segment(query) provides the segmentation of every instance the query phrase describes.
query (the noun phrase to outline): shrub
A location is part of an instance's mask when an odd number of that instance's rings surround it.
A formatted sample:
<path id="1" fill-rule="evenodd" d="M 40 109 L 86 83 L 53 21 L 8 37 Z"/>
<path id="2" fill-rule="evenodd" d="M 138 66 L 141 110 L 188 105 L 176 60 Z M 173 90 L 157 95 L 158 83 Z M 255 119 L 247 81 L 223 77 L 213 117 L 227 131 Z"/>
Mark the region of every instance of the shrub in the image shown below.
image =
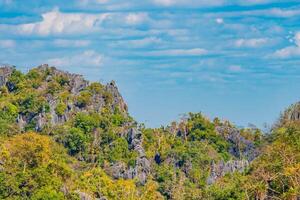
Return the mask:
<path id="1" fill-rule="evenodd" d="M 14 69 L 6 84 L 8 88 L 8 89 L 10 92 L 14 92 L 19 90 L 23 88 L 24 88 L 24 84 L 25 76 L 19 71 Z"/>
<path id="2" fill-rule="evenodd" d="M 95 128 L 99 126 L 99 122 L 100 118 L 98 114 L 92 114 L 78 113 L 75 118 L 75 127 L 80 128 L 86 133 L 90 132 Z"/>
<path id="3" fill-rule="evenodd" d="M 81 108 L 82 108 L 90 104 L 91 102 L 91 93 L 87 91 L 84 91 L 80 93 L 78 97 L 77 95 L 76 101 L 76 105 Z"/>
<path id="4" fill-rule="evenodd" d="M 69 150 L 69 153 L 72 155 L 74 155 L 80 152 L 84 152 L 87 147 L 88 143 L 88 138 L 87 136 L 81 129 L 77 128 L 71 128 L 69 133 L 66 138 L 66 146 Z"/>
<path id="5" fill-rule="evenodd" d="M 60 116 L 64 115 L 65 112 L 67 108 L 67 105 L 65 103 L 61 102 L 56 106 L 55 110 L 56 114 Z"/>

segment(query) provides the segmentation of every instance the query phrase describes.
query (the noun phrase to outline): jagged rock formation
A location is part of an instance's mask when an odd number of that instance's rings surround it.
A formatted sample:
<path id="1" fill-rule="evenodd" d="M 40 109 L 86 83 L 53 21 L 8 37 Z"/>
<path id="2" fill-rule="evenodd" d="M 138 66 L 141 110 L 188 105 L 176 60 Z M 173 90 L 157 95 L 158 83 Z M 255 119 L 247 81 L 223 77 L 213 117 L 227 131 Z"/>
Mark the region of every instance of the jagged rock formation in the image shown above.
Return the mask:
<path id="1" fill-rule="evenodd" d="M 1 66 L 0 69 L 0 87 L 4 86 L 6 83 L 14 68 L 10 66 Z"/>
<path id="2" fill-rule="evenodd" d="M 119 108 L 121 112 L 127 112 L 128 110 L 127 104 L 124 101 L 121 95 L 122 94 L 120 94 L 115 82 L 113 81 L 110 82 L 110 83 L 105 86 L 106 91 L 110 93 L 111 95 L 112 93 L 112 98 L 113 102 L 112 105 L 112 109 L 115 109 L 117 107 Z"/>
<path id="3" fill-rule="evenodd" d="M 134 168 L 130 170 L 133 178 L 136 176 L 142 184 L 145 184 L 147 179 L 147 177 L 150 172 L 150 163 L 148 159 L 146 158 L 145 151 L 142 145 L 142 134 L 139 130 L 135 128 L 131 128 L 129 131 L 127 138 L 129 145 L 129 147 L 138 153 L 138 156 L 136 160 L 136 164 Z"/>
<path id="4" fill-rule="evenodd" d="M 37 91 L 46 91 L 52 81 L 56 81 L 59 76 L 64 83 L 65 90 L 69 92 L 67 104 L 63 113 L 57 113 L 57 107 L 61 102 L 57 96 L 50 93 L 46 93 L 45 96 L 46 103 L 49 107 L 47 112 L 45 107 L 41 110 L 35 113 L 24 113 L 20 112 L 16 120 L 20 130 L 24 130 L 29 124 L 35 124 L 35 130 L 39 132 L 43 131 L 44 127 L 52 127 L 63 124 L 69 121 L 75 114 L 80 112 L 85 113 L 95 112 L 100 113 L 104 107 L 109 108 L 111 113 L 115 112 L 116 108 L 124 116 L 128 117 L 128 108 L 117 87 L 115 82 L 113 81 L 102 87 L 101 92 L 95 93 L 90 97 L 90 102 L 86 105 L 82 106 L 75 101 L 91 84 L 80 75 L 68 73 L 49 66 L 46 63 L 34 69 L 39 73 L 46 76 L 42 83 L 38 86 Z M 130 151 L 137 151 L 137 157 L 134 166 L 128 167 L 124 162 L 118 162 L 112 165 L 108 170 L 113 177 L 117 179 L 121 178 L 126 179 L 132 179 L 137 178 L 141 184 L 145 184 L 149 173 L 150 173 L 150 163 L 145 154 L 142 144 L 142 132 L 136 128 L 136 123 L 132 122 L 123 125 L 124 134 L 121 135 L 128 141 Z M 11 83 L 9 79 L 14 69 L 13 67 L 6 66 L 0 69 L 0 86 L 9 85 L 12 91 L 15 86 Z M 94 146 L 99 145 L 99 134 L 95 129 L 94 134 Z"/>
<path id="5" fill-rule="evenodd" d="M 136 151 L 138 155 L 134 167 L 130 167 L 128 168 L 124 163 L 120 162 L 116 163 L 109 169 L 110 173 L 113 177 L 117 179 L 121 178 L 126 179 L 132 179 L 137 178 L 142 185 L 146 183 L 148 175 L 150 174 L 151 169 L 150 165 L 150 161 L 146 158 L 145 153 L 145 151 L 142 145 L 142 133 L 136 128 L 130 128 L 127 134 L 127 139 L 129 146 L 130 149 Z"/>
<path id="6" fill-rule="evenodd" d="M 229 151 L 229 153 L 236 157 L 237 158 L 241 159 L 245 159 L 249 161 L 251 161 L 256 157 L 257 157 L 259 153 L 258 150 L 253 142 L 253 141 L 248 140 L 244 137 L 241 134 L 240 130 L 225 123 L 221 125 L 215 127 L 216 132 L 224 137 L 231 145 Z"/>
<path id="7" fill-rule="evenodd" d="M 103 93 L 94 95 L 91 98 L 91 103 L 84 107 L 77 105 L 75 101 L 68 101 L 67 108 L 64 113 L 60 115 L 56 113 L 56 108 L 59 103 L 59 101 L 56 96 L 49 94 L 46 95 L 46 100 L 49 106 L 49 112 L 50 116 L 46 113 L 44 108 L 41 112 L 29 116 L 20 113 L 17 119 L 17 122 L 21 130 L 28 124 L 34 121 L 36 125 L 36 131 L 41 131 L 44 126 L 48 124 L 52 126 L 59 124 L 65 123 L 74 113 L 79 112 L 86 112 L 93 111 L 100 112 L 103 107 L 105 106 L 107 97 L 105 96 L 106 92 L 112 96 L 111 111 L 118 107 L 123 114 L 127 116 L 127 106 L 125 102 L 119 92 L 117 87 L 113 81 L 107 84 L 104 88 Z M 89 82 L 84 79 L 82 75 L 68 73 L 49 66 L 46 63 L 36 68 L 37 71 L 46 74 L 50 74 L 45 78 L 45 82 L 36 89 L 39 90 L 45 90 L 46 84 L 50 82 L 58 77 L 63 77 L 66 82 L 68 86 L 67 88 L 70 93 L 69 99 L 75 99 L 79 96 L 81 91 L 85 90 L 90 84 Z M 11 83 L 8 81 L 13 69 L 12 67 L 5 67 L 0 69 L 0 85 L 7 84 Z"/>
<path id="8" fill-rule="evenodd" d="M 282 113 L 280 118 L 278 122 L 278 123 L 274 126 L 279 127 L 289 122 L 291 122 L 300 121 L 300 102 L 296 102 L 298 103 L 293 104 L 290 106 Z"/>
<path id="9" fill-rule="evenodd" d="M 219 178 L 223 176 L 228 173 L 232 173 L 237 171 L 242 172 L 249 166 L 250 162 L 256 158 L 259 154 L 259 150 L 252 141 L 248 140 L 242 136 L 240 130 L 232 126 L 228 123 L 224 123 L 215 127 L 216 132 L 226 139 L 231 145 L 228 152 L 239 160 L 231 160 L 225 163 L 222 159 L 219 163 L 212 162 L 210 170 L 210 174 L 207 180 L 207 184 L 212 184 Z"/>
<path id="10" fill-rule="evenodd" d="M 0 124 L 11 123 L 12 127 L 7 127 L 3 133 L 9 132 L 11 128 L 15 131 L 11 135 L 29 131 L 36 131 L 48 136 L 65 147 L 68 155 L 73 157 L 76 161 L 84 164 L 83 168 L 98 167 L 113 181 L 120 182 L 134 182 L 134 186 L 145 187 L 153 181 L 157 183 L 162 194 L 167 198 L 172 199 L 176 188 L 190 188 L 201 190 L 199 183 L 213 184 L 225 174 L 244 171 L 252 160 L 256 158 L 259 152 L 257 147 L 256 138 L 249 132 L 236 128 L 228 122 L 212 121 L 200 113 L 190 113 L 178 123 L 174 122 L 169 126 L 156 129 L 148 129 L 137 123 L 129 116 L 127 106 L 120 93 L 114 81 L 104 85 L 100 83 L 91 83 L 83 78 L 83 76 L 62 71 L 45 64 L 31 70 L 27 74 L 23 74 L 12 67 L 7 66 L 0 69 L 0 79 L 2 106 L 3 110 L 0 116 Z M 97 198 L 107 199 L 95 191 L 76 190 L 75 193 L 82 199 L 87 200 Z M 286 116 L 290 119 L 298 119 L 299 115 L 295 110 Z M 65 195 L 70 195 L 66 186 L 62 191 Z"/>
<path id="11" fill-rule="evenodd" d="M 225 161 L 221 161 L 218 163 L 212 162 L 211 164 L 211 168 L 210 175 L 207 180 L 207 184 L 212 184 L 219 178 L 225 175 L 225 174 L 232 173 L 236 172 L 236 171 L 241 173 L 249 166 L 249 162 L 246 160 L 231 160 L 225 163 L 223 162 Z"/>

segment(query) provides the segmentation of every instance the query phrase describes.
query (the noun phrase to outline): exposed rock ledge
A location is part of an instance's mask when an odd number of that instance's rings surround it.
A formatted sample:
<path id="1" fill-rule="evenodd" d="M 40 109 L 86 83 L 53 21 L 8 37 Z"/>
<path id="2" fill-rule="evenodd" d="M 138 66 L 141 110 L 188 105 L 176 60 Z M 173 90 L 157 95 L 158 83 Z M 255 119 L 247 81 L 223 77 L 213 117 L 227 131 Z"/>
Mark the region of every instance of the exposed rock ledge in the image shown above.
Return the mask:
<path id="1" fill-rule="evenodd" d="M 211 170 L 210 175 L 207 180 L 208 185 L 209 184 L 212 184 L 219 178 L 229 173 L 239 172 L 241 173 L 249 166 L 249 162 L 246 160 L 231 160 L 225 163 L 222 161 L 216 164 L 217 163 L 212 162 L 211 166 Z"/>

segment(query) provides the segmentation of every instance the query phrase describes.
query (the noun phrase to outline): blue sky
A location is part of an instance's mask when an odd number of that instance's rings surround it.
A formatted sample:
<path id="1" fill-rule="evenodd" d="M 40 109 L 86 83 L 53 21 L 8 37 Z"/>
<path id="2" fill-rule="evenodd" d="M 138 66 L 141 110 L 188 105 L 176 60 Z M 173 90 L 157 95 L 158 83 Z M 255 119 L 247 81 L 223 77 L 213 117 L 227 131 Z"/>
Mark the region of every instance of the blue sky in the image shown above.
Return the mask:
<path id="1" fill-rule="evenodd" d="M 272 124 L 284 108 L 300 99 L 300 0 L 139 0 L 124 1 L 116 0 L 70 0 L 66 1 L 26 0 L 0 0 L 0 63 L 16 65 L 19 69 L 24 70 L 46 63 L 71 72 L 83 74 L 88 80 L 107 82 L 114 79 L 128 104 L 130 113 L 139 121 L 151 126 L 167 125 L 170 121 L 179 119 L 181 114 L 188 112 L 203 112 L 211 118 L 218 116 L 223 119 L 228 119 L 242 126 L 252 123 L 261 127 L 265 123 Z"/>

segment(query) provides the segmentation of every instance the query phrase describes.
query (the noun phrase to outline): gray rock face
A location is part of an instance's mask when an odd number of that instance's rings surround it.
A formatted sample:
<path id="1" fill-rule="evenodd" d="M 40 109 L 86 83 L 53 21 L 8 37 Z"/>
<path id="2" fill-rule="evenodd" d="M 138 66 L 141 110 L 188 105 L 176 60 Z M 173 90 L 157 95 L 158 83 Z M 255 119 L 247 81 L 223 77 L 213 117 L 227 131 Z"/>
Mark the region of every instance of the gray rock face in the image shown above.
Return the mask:
<path id="1" fill-rule="evenodd" d="M 27 124 L 25 120 L 24 122 L 23 116 L 19 114 L 16 121 L 21 131 L 22 130 L 24 129 L 26 124 Z"/>
<path id="2" fill-rule="evenodd" d="M 112 95 L 111 111 L 113 112 L 116 108 L 120 108 L 121 113 L 127 116 L 127 106 L 118 90 L 118 89 L 114 81 L 113 81 L 104 87 L 104 92 L 100 94 L 94 94 L 91 98 L 91 103 L 83 108 L 78 107 L 74 101 L 67 102 L 67 108 L 64 114 L 60 116 L 55 111 L 57 106 L 60 102 L 57 98 L 49 93 L 45 96 L 49 106 L 49 114 L 44 111 L 38 113 L 34 113 L 30 114 L 30 116 L 20 113 L 16 120 L 21 130 L 28 124 L 34 120 L 36 131 L 41 131 L 46 124 L 52 126 L 64 123 L 75 113 L 80 112 L 101 112 L 102 108 L 107 105 L 104 93 L 108 92 Z M 84 79 L 83 76 L 62 71 L 46 64 L 43 64 L 36 68 L 40 72 L 42 72 L 47 75 L 45 79 L 45 84 L 40 85 L 38 90 L 47 90 L 47 82 L 50 82 L 58 77 L 62 77 L 66 82 L 67 86 L 67 90 L 71 93 L 71 98 L 76 99 L 80 92 L 89 86 L 89 82 Z M 0 86 L 7 85 L 7 81 L 12 72 L 13 72 L 14 68 L 9 66 L 0 67 Z M 139 150 L 140 152 L 143 150 Z"/>
<path id="3" fill-rule="evenodd" d="M 65 102 L 67 107 L 63 115 L 59 115 L 56 113 L 56 109 L 60 101 L 54 94 L 48 93 L 44 96 L 50 109 L 44 109 L 35 113 L 20 113 L 16 121 L 21 130 L 22 130 L 30 123 L 34 122 L 36 132 L 37 131 L 42 131 L 45 126 L 53 126 L 67 122 L 72 116 L 78 112 L 101 112 L 102 108 L 106 107 L 110 108 L 112 113 L 118 108 L 123 115 L 128 115 L 128 109 L 126 104 L 118 90 L 114 80 L 103 87 L 103 93 L 101 92 L 92 95 L 91 100 L 89 104 L 81 107 L 75 104 L 76 99 L 82 90 L 86 89 L 89 85 L 89 82 L 85 80 L 81 75 L 73 74 L 59 70 L 46 64 L 44 64 L 36 68 L 37 71 L 42 73 L 45 77 L 44 83 L 40 85 L 37 90 L 44 91 L 48 88 L 48 84 L 59 77 L 65 82 L 64 87 L 72 94 L 68 98 L 73 100 Z M 142 145 L 142 133 L 136 128 L 129 128 L 137 125 L 136 124 L 129 124 L 123 125 L 124 130 L 126 130 L 122 136 L 128 141 L 129 149 L 137 152 L 137 156 L 135 164 L 133 167 L 129 167 L 121 162 L 115 163 L 110 169 L 111 173 L 114 178 L 118 178 L 131 179 L 138 178 L 141 184 L 145 184 L 150 171 L 150 163 L 145 154 L 145 151 Z M 0 86 L 6 84 L 8 78 L 14 69 L 9 67 L 0 68 Z M 112 97 L 108 103 L 106 98 L 110 98 Z M 97 142 L 95 139 L 95 146 Z"/>
<path id="4" fill-rule="evenodd" d="M 281 117 L 277 125 L 277 126 L 281 126 L 290 121 L 300 121 L 300 102 L 296 102 L 298 103 L 293 104 L 287 108 L 281 116 Z"/>
<path id="5" fill-rule="evenodd" d="M 216 164 L 214 162 L 211 164 L 211 168 L 210 175 L 207 180 L 208 185 L 209 184 L 212 184 L 219 178 L 225 175 L 225 174 L 237 172 L 242 172 L 249 166 L 249 162 L 246 160 L 231 160 L 225 163 L 222 161 Z"/>
<path id="6" fill-rule="evenodd" d="M 13 71 L 14 68 L 10 66 L 3 66 L 1 67 L 0 68 L 0 87 L 4 86 L 6 83 L 9 77 Z"/>
<path id="7" fill-rule="evenodd" d="M 137 176 L 141 184 L 145 184 L 146 182 L 147 177 L 149 174 L 151 169 L 149 160 L 146 158 L 145 151 L 142 145 L 142 133 L 136 128 L 131 128 L 129 131 L 127 139 L 129 144 L 129 146 L 130 148 L 135 150 L 138 154 L 138 158 L 137 158 L 135 167 L 134 172 L 135 170 L 135 176 L 133 176 L 133 177 Z"/>
<path id="8" fill-rule="evenodd" d="M 126 165 L 125 164 L 121 162 L 118 162 L 116 163 L 109 169 L 110 173 L 111 174 L 113 178 L 117 179 L 124 178 L 122 179 L 126 179 L 128 178 L 128 174 Z"/>
<path id="9" fill-rule="evenodd" d="M 144 185 L 146 183 L 148 175 L 150 174 L 151 168 L 150 161 L 146 158 L 144 149 L 142 146 L 142 135 L 140 131 L 136 128 L 130 128 L 127 134 L 127 139 L 129 146 L 130 149 L 136 151 L 138 154 L 135 165 L 134 167 L 130 167 L 128 168 L 124 163 L 120 162 L 114 164 L 109 170 L 113 177 L 117 179 L 121 178 L 128 179 L 132 179 L 136 178 L 139 180 L 140 184 Z"/>
<path id="10" fill-rule="evenodd" d="M 221 125 L 223 126 L 217 126 L 216 129 L 217 133 L 218 133 L 223 136 L 226 140 L 232 144 L 228 152 L 237 158 L 245 158 L 249 161 L 251 161 L 258 156 L 259 153 L 253 142 L 246 139 L 242 136 L 239 129 L 225 125 Z"/>
<path id="11" fill-rule="evenodd" d="M 95 198 L 92 198 L 89 194 L 79 191 L 77 191 L 77 193 L 79 196 L 80 200 L 92 200 Z"/>
<path id="12" fill-rule="evenodd" d="M 84 80 L 83 76 L 74 74 L 70 75 L 72 76 L 70 80 L 71 80 L 70 83 L 69 83 L 72 89 L 71 88 L 71 93 L 76 94 L 77 94 L 89 85 L 89 82 L 85 80 Z"/>
<path id="13" fill-rule="evenodd" d="M 39 113 L 36 118 L 37 118 L 36 121 L 37 121 L 35 129 L 37 131 L 41 131 L 46 123 L 47 123 L 47 119 L 46 118 L 45 113 Z"/>
<path id="14" fill-rule="evenodd" d="M 139 157 L 145 157 L 145 152 L 142 146 L 142 133 L 138 130 L 136 128 L 132 128 L 129 131 L 128 135 L 127 133 L 127 139 L 129 146 L 129 148 L 134 150 L 138 152 Z"/>
<path id="15" fill-rule="evenodd" d="M 51 71 L 51 75 L 49 75 L 46 79 L 46 81 L 51 81 L 54 76 L 58 76 L 62 75 L 66 77 L 68 80 L 68 85 L 70 86 L 70 90 L 72 94 L 77 94 L 89 85 L 89 82 L 84 79 L 82 75 L 74 74 L 56 69 L 55 67 L 49 67 L 49 65 L 47 64 L 42 64 L 44 65 L 40 65 L 37 69 L 40 71 L 45 71 L 43 72 L 50 71 Z"/>
<path id="16" fill-rule="evenodd" d="M 117 106 L 119 107 L 121 112 L 126 113 L 127 113 L 128 109 L 128 108 L 120 93 L 119 92 L 119 91 L 114 81 L 112 81 L 106 85 L 105 88 L 106 91 L 112 94 L 113 98 L 113 101 L 112 106 L 114 110 Z"/>

